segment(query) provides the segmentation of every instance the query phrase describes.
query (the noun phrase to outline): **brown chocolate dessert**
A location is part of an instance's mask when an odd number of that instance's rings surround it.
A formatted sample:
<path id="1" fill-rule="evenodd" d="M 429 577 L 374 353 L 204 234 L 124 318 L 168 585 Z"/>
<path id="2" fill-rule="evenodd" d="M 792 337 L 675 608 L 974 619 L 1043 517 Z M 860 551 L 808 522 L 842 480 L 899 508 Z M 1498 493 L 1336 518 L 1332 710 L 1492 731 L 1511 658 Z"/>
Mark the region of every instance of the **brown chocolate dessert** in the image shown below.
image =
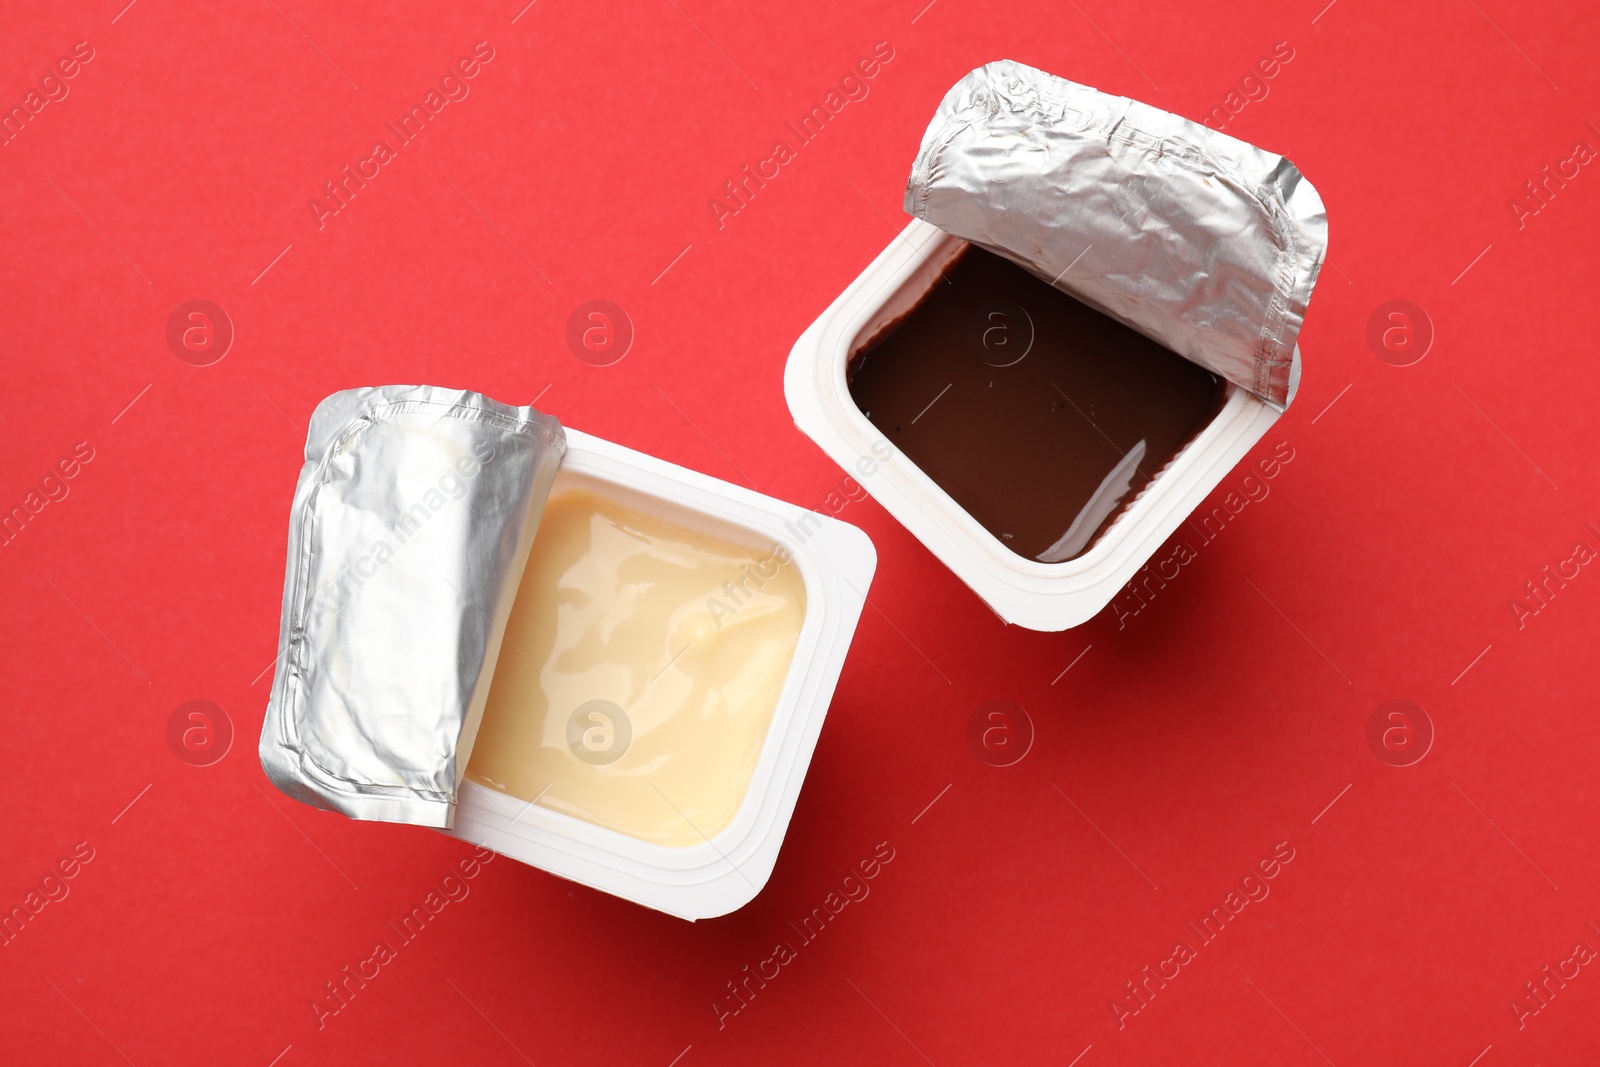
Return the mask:
<path id="1" fill-rule="evenodd" d="M 995 254 L 969 246 L 918 304 L 851 355 L 847 371 L 850 394 L 867 418 L 976 520 L 1010 549 L 1028 559 L 1059 563 L 1082 554 L 1163 466 L 1221 409 L 1223 380 Z"/>

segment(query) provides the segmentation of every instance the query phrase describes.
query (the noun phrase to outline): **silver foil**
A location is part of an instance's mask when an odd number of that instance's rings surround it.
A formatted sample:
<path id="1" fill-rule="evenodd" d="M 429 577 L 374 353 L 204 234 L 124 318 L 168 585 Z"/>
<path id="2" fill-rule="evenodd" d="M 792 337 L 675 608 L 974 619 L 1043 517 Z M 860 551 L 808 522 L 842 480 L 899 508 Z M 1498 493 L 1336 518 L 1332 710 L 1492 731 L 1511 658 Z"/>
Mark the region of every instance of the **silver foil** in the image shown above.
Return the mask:
<path id="1" fill-rule="evenodd" d="M 923 139 L 905 194 L 906 212 L 1015 262 L 1052 284 L 1282 409 L 1292 393 L 1291 366 L 1297 336 L 1327 248 L 1326 218 L 1320 196 L 1288 160 L 1166 111 L 1065 80 L 1008 59 L 981 67 L 960 80 L 943 99 Z"/>
<path id="2" fill-rule="evenodd" d="M 268 777 L 291 798 L 356 817 L 448 828 L 453 823 L 456 793 L 479 725 L 511 604 L 521 578 L 543 504 L 566 446 L 559 422 L 528 407 L 511 407 L 470 392 L 423 386 L 387 386 L 335 392 L 313 414 L 292 509 L 278 661 L 258 752 Z"/>

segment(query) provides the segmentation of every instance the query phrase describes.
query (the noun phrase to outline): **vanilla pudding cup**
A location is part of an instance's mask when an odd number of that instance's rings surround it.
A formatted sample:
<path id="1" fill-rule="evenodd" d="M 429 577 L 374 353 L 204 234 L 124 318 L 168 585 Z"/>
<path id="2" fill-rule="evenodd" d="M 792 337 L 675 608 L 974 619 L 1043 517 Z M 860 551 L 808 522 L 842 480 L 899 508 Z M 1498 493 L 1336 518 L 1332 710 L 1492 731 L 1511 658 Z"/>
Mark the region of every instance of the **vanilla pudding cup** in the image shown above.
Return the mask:
<path id="1" fill-rule="evenodd" d="M 276 787 L 299 802 L 355 818 L 432 827 L 617 896 L 691 920 L 724 914 L 754 898 L 772 872 L 876 566 L 872 542 L 853 526 L 576 431 L 565 431 L 553 416 L 448 386 L 388 385 L 339 390 L 313 411 L 290 516 L 278 659 L 258 747 L 263 770 Z"/>
<path id="2" fill-rule="evenodd" d="M 734 910 L 755 896 L 772 870 L 874 570 L 875 553 L 867 537 L 854 527 L 567 428 L 567 451 L 550 492 L 505 630 L 493 684 L 460 789 L 453 835 L 546 870 L 686 919 L 708 918 Z"/>

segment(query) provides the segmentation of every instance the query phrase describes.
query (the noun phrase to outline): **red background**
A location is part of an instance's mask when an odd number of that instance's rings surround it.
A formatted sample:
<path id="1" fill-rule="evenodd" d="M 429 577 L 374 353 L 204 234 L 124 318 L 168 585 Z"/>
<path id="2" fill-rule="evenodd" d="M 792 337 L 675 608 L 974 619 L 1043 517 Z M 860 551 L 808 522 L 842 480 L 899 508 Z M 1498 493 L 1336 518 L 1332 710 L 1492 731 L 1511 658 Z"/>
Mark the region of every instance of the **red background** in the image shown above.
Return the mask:
<path id="1" fill-rule="evenodd" d="M 0 102 L 11 107 L 79 39 L 96 55 L 0 155 L 2 506 L 16 506 L 79 441 L 95 456 L 0 554 L 6 738 L 0 778 L 0 908 L 14 908 L 82 841 L 95 856 L 0 954 L 0 1059 L 7 1063 L 300 1065 L 399 1062 L 714 1064 L 760 1062 L 1445 1064 L 1575 1063 L 1600 1058 L 1600 969 L 1586 967 L 1520 1027 L 1509 1001 L 1583 942 L 1600 949 L 1593 643 L 1600 621 L 1600 575 L 1585 567 L 1520 628 L 1509 602 L 1581 540 L 1600 549 L 1593 314 L 1600 169 L 1588 164 L 1520 228 L 1507 200 L 1583 141 L 1600 150 L 1600 19 L 1592 5 L 1205 2 L 1197 4 L 923 2 L 741 5 L 720 0 L 394 5 L 372 12 L 295 0 L 210 5 L 101 0 L 10 10 L 0 42 Z M 919 136 L 943 92 L 972 66 L 1005 56 L 1199 119 L 1283 40 L 1295 53 L 1227 131 L 1293 158 L 1327 201 L 1331 257 L 1306 323 L 1301 396 L 1251 459 L 1287 440 L 1295 460 L 1137 616 L 1051 635 L 1006 628 L 872 500 L 844 510 L 879 546 L 879 573 L 773 879 L 735 915 L 693 926 L 500 859 L 320 1031 L 310 1003 L 471 850 L 427 830 L 353 822 L 292 803 L 267 785 L 254 755 L 275 651 L 287 513 L 309 411 L 327 392 L 355 385 L 428 381 L 539 405 L 575 427 L 807 506 L 820 506 L 842 474 L 791 426 L 780 377 L 791 342 L 902 226 L 900 195 Z M 320 231 L 306 203 L 480 39 L 496 50 L 471 87 Z M 870 87 L 721 229 L 707 202 L 882 40 L 895 50 Z M 1121 1028 L 1111 1002 L 1282 841 L 1296 856 L 1225 932 Z M 712 1004 L 882 841 L 895 851 L 870 888 L 720 1029 Z M 625 307 L 638 335 L 625 360 L 601 369 L 575 359 L 563 336 L 572 309 L 600 297 Z M 1365 338 L 1369 315 L 1391 298 L 1419 303 L 1437 331 L 1427 358 L 1403 369 L 1379 360 Z M 167 349 L 167 316 L 192 298 L 221 304 L 238 332 L 224 360 L 195 368 Z M 180 762 L 165 739 L 173 709 L 194 698 L 223 706 L 237 734 L 226 758 L 206 768 Z M 1037 736 L 1021 763 L 993 768 L 967 746 L 968 717 L 990 699 L 1024 706 Z M 1422 706 L 1437 734 L 1422 762 L 1395 768 L 1368 747 L 1367 718 L 1391 698 Z"/>

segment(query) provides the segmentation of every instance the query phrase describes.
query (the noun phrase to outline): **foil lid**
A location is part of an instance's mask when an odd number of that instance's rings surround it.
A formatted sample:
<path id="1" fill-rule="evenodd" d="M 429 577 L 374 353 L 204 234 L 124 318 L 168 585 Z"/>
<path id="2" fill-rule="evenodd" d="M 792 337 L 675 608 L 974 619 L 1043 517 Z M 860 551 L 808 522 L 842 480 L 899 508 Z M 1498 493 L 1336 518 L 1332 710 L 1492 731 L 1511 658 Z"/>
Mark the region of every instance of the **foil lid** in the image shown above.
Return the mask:
<path id="1" fill-rule="evenodd" d="M 277 667 L 258 750 L 265 773 L 284 793 L 308 804 L 361 818 L 449 828 L 453 821 L 456 795 L 482 715 L 512 601 L 525 566 L 539 517 L 566 445 L 559 422 L 530 408 L 503 405 L 471 392 L 424 386 L 385 386 L 340 391 L 320 402 L 313 415 L 292 508 Z"/>
<path id="2" fill-rule="evenodd" d="M 1010 60 L 987 64 L 958 81 L 942 101 L 924 137 L 909 179 L 904 204 L 907 213 L 1018 263 L 1042 279 L 1282 409 L 1289 402 L 1294 347 L 1327 247 L 1326 219 L 1320 195 L 1288 160 L 1166 111 L 1065 80 Z"/>

